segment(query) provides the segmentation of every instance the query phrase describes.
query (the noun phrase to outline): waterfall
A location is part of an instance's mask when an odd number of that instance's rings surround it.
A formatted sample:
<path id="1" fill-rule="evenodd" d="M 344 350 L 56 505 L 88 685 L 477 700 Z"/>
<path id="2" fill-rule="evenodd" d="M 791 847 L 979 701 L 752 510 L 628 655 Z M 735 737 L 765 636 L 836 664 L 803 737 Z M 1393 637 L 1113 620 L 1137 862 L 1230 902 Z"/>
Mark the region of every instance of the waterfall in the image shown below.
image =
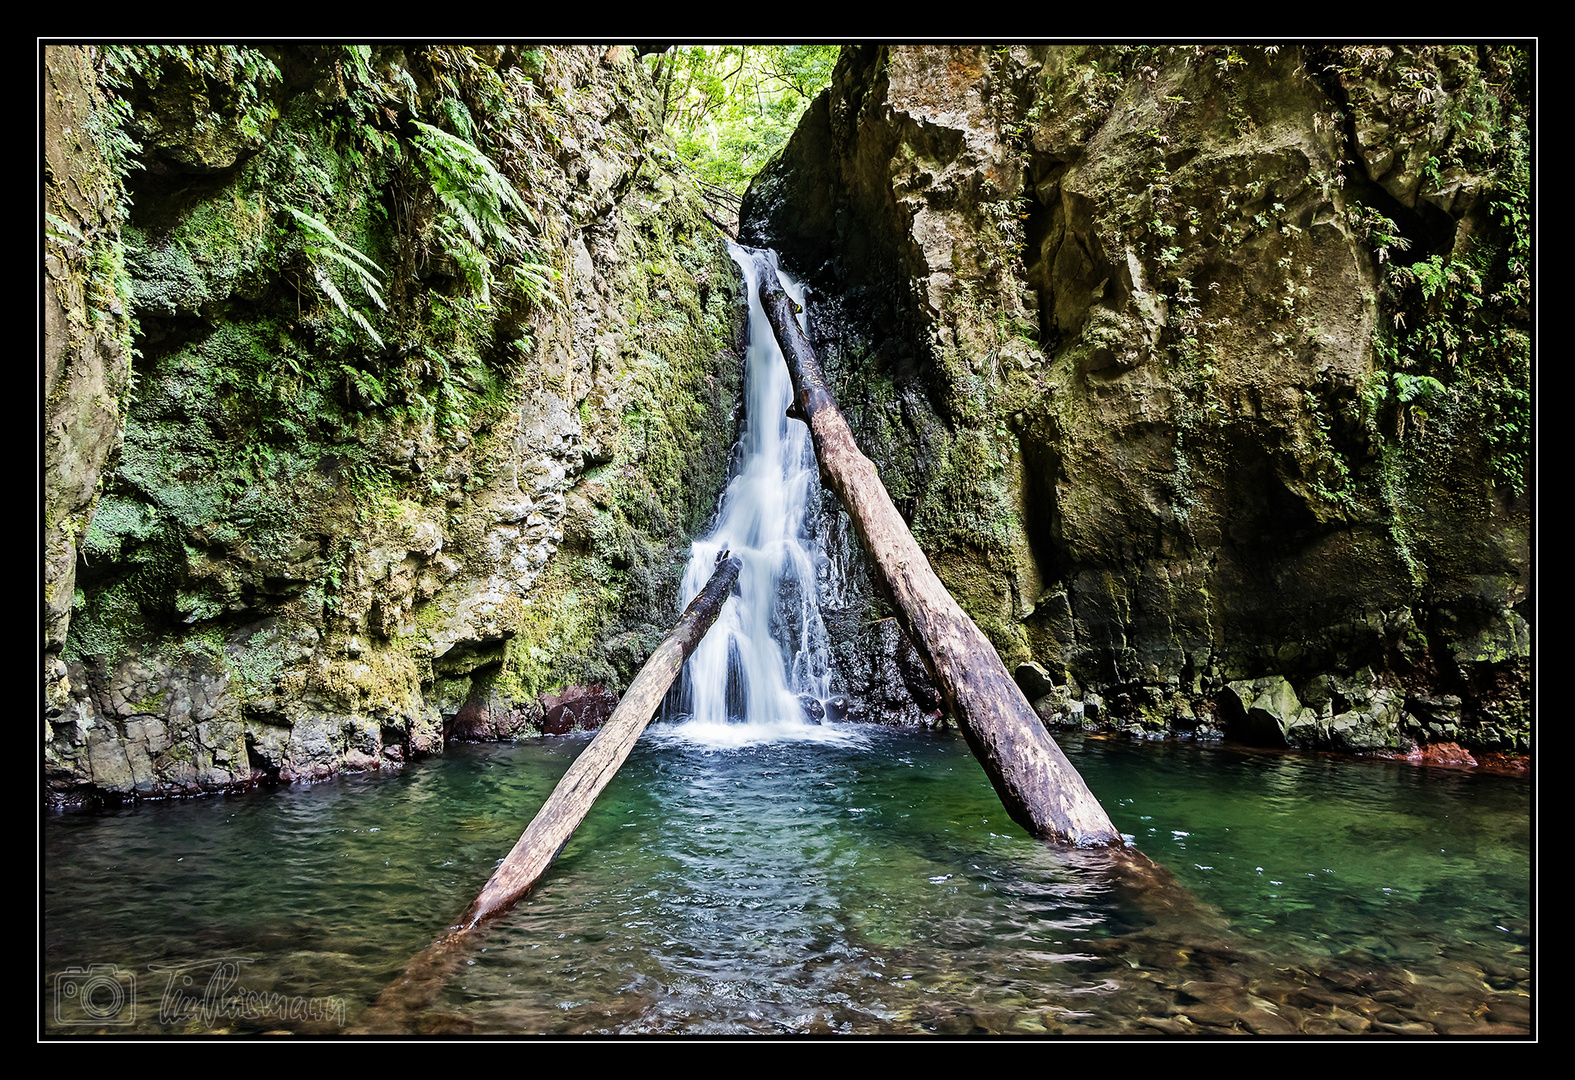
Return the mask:
<path id="1" fill-rule="evenodd" d="M 738 589 L 687 664 L 668 714 L 687 718 L 681 728 L 689 738 L 724 744 L 788 737 L 822 737 L 833 734 L 817 726 L 832 692 L 827 633 L 820 614 L 818 580 L 826 563 L 817 539 L 821 490 L 810 435 L 805 424 L 784 415 L 793 395 L 789 372 L 759 300 L 758 275 L 762 262 L 778 276 L 785 291 L 802 307 L 806 290 L 778 269 L 775 254 L 730 245 L 730 253 L 746 277 L 750 312 L 745 381 L 746 416 L 714 527 L 708 536 L 694 542 L 681 588 L 684 605 L 703 587 L 724 548 L 743 562 Z"/>

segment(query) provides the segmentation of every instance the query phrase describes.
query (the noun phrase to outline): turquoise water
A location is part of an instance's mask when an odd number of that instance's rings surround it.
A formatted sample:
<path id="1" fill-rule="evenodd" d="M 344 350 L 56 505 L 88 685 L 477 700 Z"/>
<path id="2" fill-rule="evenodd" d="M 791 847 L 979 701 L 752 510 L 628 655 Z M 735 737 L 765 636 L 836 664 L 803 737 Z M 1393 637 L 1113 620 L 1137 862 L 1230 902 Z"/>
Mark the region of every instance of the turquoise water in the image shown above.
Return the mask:
<path id="1" fill-rule="evenodd" d="M 690 1032 L 1340 1034 L 1373 1033 L 1521 1034 L 1532 1022 L 1530 785 L 1512 778 L 1383 762 L 1257 753 L 1201 744 L 1064 739 L 1069 754 L 1122 831 L 1164 870 L 1152 872 L 1058 851 L 1025 837 L 1007 816 L 959 737 L 861 728 L 838 743 L 782 742 L 727 748 L 693 745 L 659 724 L 648 733 L 537 891 L 486 930 L 423 999 L 396 1011 L 367 1011 L 379 992 L 467 905 L 584 743 L 583 736 L 455 749 L 403 772 L 88 815 L 44 814 L 42 1026 L 46 1033 L 373 1030 L 498 1033 Z"/>

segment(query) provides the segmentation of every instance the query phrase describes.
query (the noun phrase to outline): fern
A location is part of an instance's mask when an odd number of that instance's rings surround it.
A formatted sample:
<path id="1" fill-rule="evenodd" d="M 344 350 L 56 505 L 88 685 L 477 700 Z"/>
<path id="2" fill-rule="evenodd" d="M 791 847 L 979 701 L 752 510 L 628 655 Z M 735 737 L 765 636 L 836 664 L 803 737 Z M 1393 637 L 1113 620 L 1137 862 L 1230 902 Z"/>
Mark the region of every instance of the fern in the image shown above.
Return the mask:
<path id="1" fill-rule="evenodd" d="M 565 306 L 563 300 L 553 288 L 561 275 L 549 265 L 533 262 L 524 262 L 511 267 L 515 284 L 525 295 L 538 304 L 546 304 L 561 310 Z"/>
<path id="2" fill-rule="evenodd" d="M 1437 395 L 1445 392 L 1445 385 L 1437 379 L 1426 375 L 1413 376 L 1397 371 L 1393 373 L 1397 399 L 1402 404 L 1409 404 L 1418 400 L 1425 402 Z"/>
<path id="3" fill-rule="evenodd" d="M 505 217 L 504 210 L 512 210 L 520 214 L 531 228 L 536 228 L 535 220 L 513 186 L 496 168 L 486 154 L 466 140 L 419 121 L 413 121 L 418 132 L 415 142 L 439 198 L 472 242 L 480 246 L 491 240 L 507 248 L 520 246 Z"/>
<path id="4" fill-rule="evenodd" d="M 347 270 L 369 300 L 380 310 L 388 310 L 382 298 L 382 268 L 371 259 L 343 242 L 327 224 L 312 215 L 293 207 L 285 207 L 305 233 L 304 248 L 310 263 L 314 281 L 340 312 L 365 332 L 381 348 L 384 342 L 361 312 L 349 304 L 328 273 L 330 267 L 337 266 Z"/>
<path id="5" fill-rule="evenodd" d="M 371 374 L 360 370 L 351 364 L 345 363 L 340 365 L 340 370 L 349 384 L 353 386 L 356 392 L 374 406 L 383 406 L 389 400 L 389 391 L 382 381 Z"/>
<path id="6" fill-rule="evenodd" d="M 490 305 L 493 260 L 487 253 L 489 247 L 522 260 L 511 266 L 511 283 L 532 301 L 561 305 L 551 287 L 559 275 L 550 265 L 536 261 L 507 217 L 514 212 L 533 230 L 538 227 L 534 217 L 509 180 L 501 174 L 488 156 L 467 140 L 416 120 L 417 135 L 414 143 L 434 191 L 447 213 L 436 227 L 438 237 L 477 292 L 483 305 Z"/>

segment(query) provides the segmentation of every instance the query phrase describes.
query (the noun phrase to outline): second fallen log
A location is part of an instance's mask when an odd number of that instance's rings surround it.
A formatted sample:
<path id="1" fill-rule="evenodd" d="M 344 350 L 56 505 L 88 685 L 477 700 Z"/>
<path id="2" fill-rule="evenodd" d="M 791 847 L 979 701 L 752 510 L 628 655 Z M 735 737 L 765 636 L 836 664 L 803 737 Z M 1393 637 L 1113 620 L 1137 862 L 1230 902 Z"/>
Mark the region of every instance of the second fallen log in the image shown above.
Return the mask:
<path id="1" fill-rule="evenodd" d="M 947 704 L 1011 817 L 1035 836 L 1081 846 L 1121 845 L 1122 839 L 1099 802 L 1053 740 L 989 642 L 940 581 L 892 501 L 871 462 L 861 452 L 825 383 L 818 361 L 795 317 L 795 305 L 781 288 L 774 269 L 757 256 L 755 269 L 761 301 L 787 362 L 795 390 L 793 413 L 809 424 L 820 471 L 852 518 L 859 539 L 904 630 L 922 655 Z"/>
<path id="2" fill-rule="evenodd" d="M 607 722 L 577 758 L 463 917 L 459 926 L 464 932 L 517 902 L 545 873 L 632 749 L 687 659 L 712 625 L 738 577 L 742 564 L 735 556 L 721 561 L 706 585 L 685 610 L 678 623 L 638 673 Z"/>

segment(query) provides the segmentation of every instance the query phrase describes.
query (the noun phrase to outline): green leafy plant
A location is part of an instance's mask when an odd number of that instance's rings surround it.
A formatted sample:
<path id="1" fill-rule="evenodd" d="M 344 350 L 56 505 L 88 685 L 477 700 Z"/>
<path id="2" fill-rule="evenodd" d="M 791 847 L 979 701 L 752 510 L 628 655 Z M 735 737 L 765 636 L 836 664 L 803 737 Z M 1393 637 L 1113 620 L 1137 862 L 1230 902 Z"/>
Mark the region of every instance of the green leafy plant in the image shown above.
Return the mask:
<path id="1" fill-rule="evenodd" d="M 364 400 L 375 407 L 387 403 L 389 393 L 383 382 L 371 374 L 363 371 L 349 363 L 342 363 L 339 368 L 347 383 L 347 387 L 353 391 L 354 397 Z"/>
<path id="2" fill-rule="evenodd" d="M 302 232 L 304 250 L 309 263 L 313 280 L 339 311 L 365 332 L 381 347 L 384 343 L 363 314 L 349 303 L 333 280 L 330 271 L 335 268 L 348 272 L 350 278 L 379 310 L 387 310 L 382 297 L 382 268 L 369 258 L 342 241 L 330 226 L 317 217 L 293 207 L 285 207 Z"/>
<path id="3" fill-rule="evenodd" d="M 1377 211 L 1360 203 L 1352 202 L 1350 210 L 1350 220 L 1358 236 L 1371 247 L 1381 264 L 1390 257 L 1391 251 L 1404 252 L 1410 249 L 1410 240 L 1404 237 L 1397 224 Z"/>
<path id="4" fill-rule="evenodd" d="M 808 104 L 830 81 L 840 47 L 830 45 L 754 46 L 711 46 L 680 46 L 648 59 L 651 74 L 662 96 L 663 123 L 673 135 L 682 161 L 706 183 L 741 196 L 753 176 L 786 142 Z"/>
<path id="5" fill-rule="evenodd" d="M 1323 410 L 1322 404 L 1314 393 L 1306 391 L 1303 396 L 1306 414 L 1311 421 L 1309 441 L 1313 452 L 1308 479 L 1309 489 L 1320 499 L 1344 517 L 1359 512 L 1353 476 L 1344 456 L 1337 448 L 1334 442 L 1331 422 Z"/>
<path id="6" fill-rule="evenodd" d="M 249 137 L 259 138 L 268 123 L 279 115 L 270 96 L 272 87 L 281 81 L 281 72 L 271 59 L 257 48 L 228 45 L 111 45 L 101 51 L 105 82 L 114 89 L 130 92 L 140 84 L 155 90 L 172 76 L 199 80 L 207 104 L 214 114 L 232 114 L 239 129 Z M 125 97 L 113 104 L 122 120 L 129 121 L 133 111 Z"/>
<path id="7" fill-rule="evenodd" d="M 479 294 L 483 304 L 491 303 L 492 265 L 486 249 L 491 245 L 510 253 L 524 254 L 525 248 L 508 220 L 509 211 L 518 214 L 531 229 L 536 227 L 535 220 L 511 183 L 499 172 L 487 155 L 467 140 L 416 120 L 417 135 L 413 141 L 421 162 L 446 213 L 436 224 L 437 234 L 444 247 Z M 543 264 L 531 263 L 523 278 L 531 286 L 551 281 L 552 269 Z"/>

